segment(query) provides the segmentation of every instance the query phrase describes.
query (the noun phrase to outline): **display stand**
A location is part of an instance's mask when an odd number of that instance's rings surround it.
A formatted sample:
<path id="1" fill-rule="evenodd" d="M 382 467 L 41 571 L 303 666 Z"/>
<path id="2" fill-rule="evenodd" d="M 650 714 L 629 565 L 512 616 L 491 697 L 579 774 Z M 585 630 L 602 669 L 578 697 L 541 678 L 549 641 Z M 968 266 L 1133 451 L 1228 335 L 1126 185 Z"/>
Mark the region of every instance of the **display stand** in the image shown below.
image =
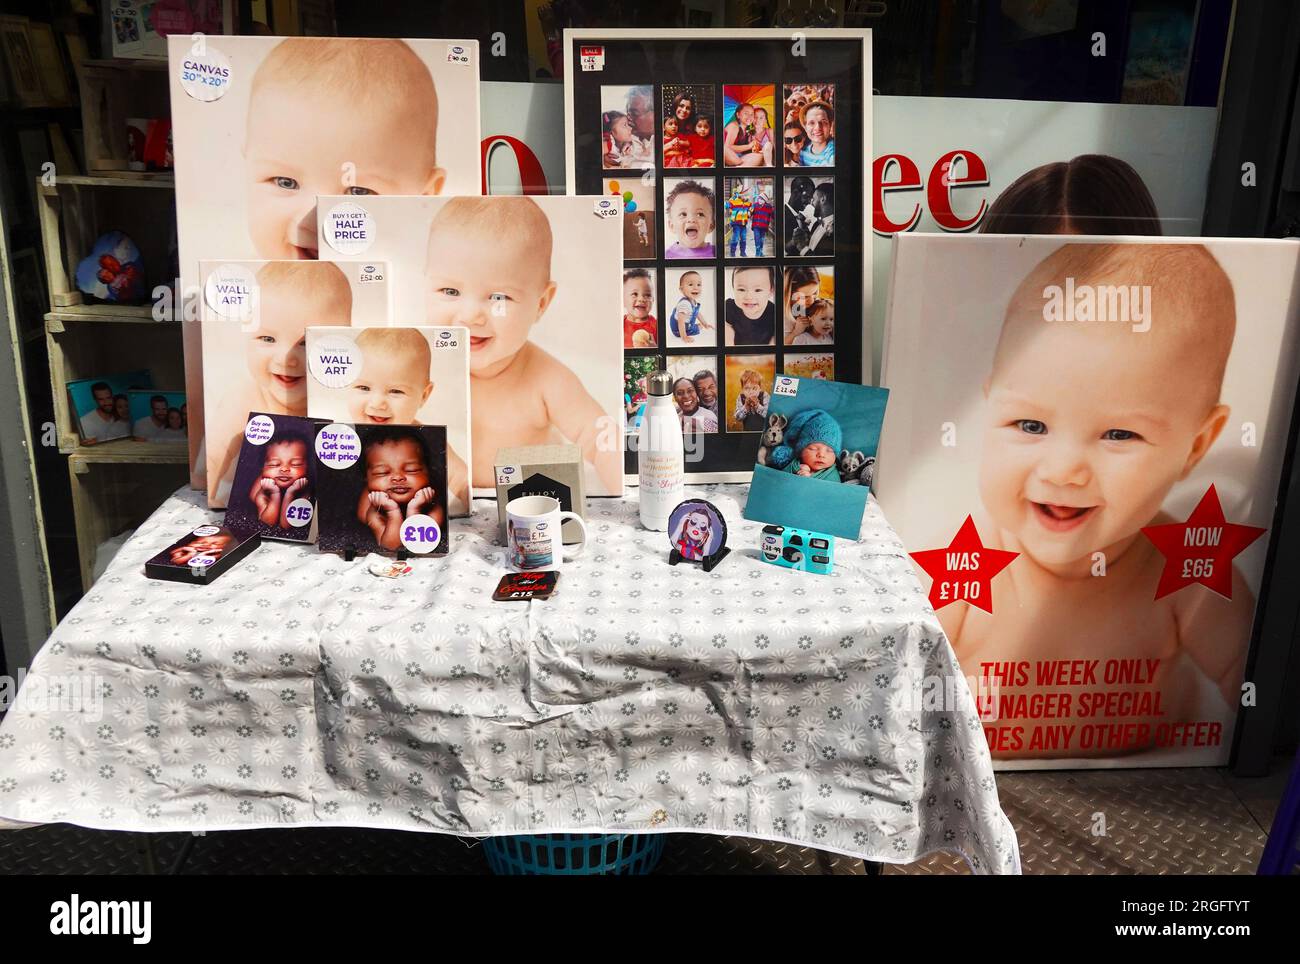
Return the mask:
<path id="1" fill-rule="evenodd" d="M 704 572 L 710 572 L 729 554 L 730 549 L 724 545 L 716 552 L 706 555 L 699 561 Z M 669 564 L 675 566 L 680 562 L 689 561 L 675 548 L 670 551 Z"/>

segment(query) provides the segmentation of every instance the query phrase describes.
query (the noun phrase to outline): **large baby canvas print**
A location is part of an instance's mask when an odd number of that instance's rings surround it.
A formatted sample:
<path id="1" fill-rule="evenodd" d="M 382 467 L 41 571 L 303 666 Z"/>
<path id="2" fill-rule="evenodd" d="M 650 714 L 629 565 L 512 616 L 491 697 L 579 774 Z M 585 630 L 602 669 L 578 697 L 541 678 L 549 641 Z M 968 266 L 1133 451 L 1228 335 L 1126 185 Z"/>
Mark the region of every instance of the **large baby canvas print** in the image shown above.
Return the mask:
<path id="1" fill-rule="evenodd" d="M 494 494 L 494 456 L 500 448 L 569 442 L 582 448 L 588 496 L 622 494 L 623 459 L 621 362 L 623 331 L 597 321 L 621 311 L 622 212 L 593 197 L 496 196 L 476 198 L 321 196 L 319 255 L 337 262 L 368 258 L 389 264 L 394 324 L 468 329 L 473 454 L 472 485 L 476 493 Z"/>
<path id="2" fill-rule="evenodd" d="M 886 422 L 875 491 L 901 536 L 976 695 L 993 758 L 1005 767 L 1223 765 L 1231 748 L 1298 377 L 1296 303 L 1300 244 L 1285 241 L 1077 236 L 909 235 L 896 238 L 883 381 L 908 401 Z"/>
<path id="3" fill-rule="evenodd" d="M 201 260 L 316 259 L 315 199 L 318 194 L 477 195 L 481 189 L 477 42 L 455 40 L 185 35 L 168 37 L 170 99 L 174 143 L 180 276 L 184 292 L 192 299 Z M 190 400 L 192 484 L 200 488 L 205 466 L 198 459 L 197 441 L 203 437 L 201 344 L 197 324 L 185 323 L 186 389 Z"/>

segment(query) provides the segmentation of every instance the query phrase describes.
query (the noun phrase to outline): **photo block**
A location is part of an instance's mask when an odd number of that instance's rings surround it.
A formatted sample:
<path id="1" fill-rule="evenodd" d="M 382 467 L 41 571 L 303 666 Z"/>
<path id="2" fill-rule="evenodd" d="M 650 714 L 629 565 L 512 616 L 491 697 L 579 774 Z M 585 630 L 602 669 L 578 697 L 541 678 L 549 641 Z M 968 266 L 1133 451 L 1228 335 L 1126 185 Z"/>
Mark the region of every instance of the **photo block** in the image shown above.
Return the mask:
<path id="1" fill-rule="evenodd" d="M 446 432 L 442 426 L 355 425 L 335 423 L 321 427 L 316 437 L 315 449 L 319 465 L 321 504 L 318 546 L 323 551 L 362 555 L 373 552 L 392 555 L 403 549 L 414 555 L 444 555 L 448 552 Z"/>
<path id="2" fill-rule="evenodd" d="M 653 180 L 634 175 L 629 175 L 619 179 L 603 179 L 604 195 L 620 197 L 623 205 L 623 255 L 626 260 L 654 260 L 657 252 L 657 231 L 655 186 Z"/>
<path id="3" fill-rule="evenodd" d="M 70 411 L 82 443 L 88 445 L 131 437 L 133 426 L 129 394 L 131 390 L 147 389 L 152 386 L 152 374 L 146 370 L 123 373 L 67 382 Z"/>
<path id="4" fill-rule="evenodd" d="M 308 379 L 306 335 L 307 326 L 346 328 L 387 323 L 389 292 L 386 265 L 378 262 L 332 263 L 317 261 L 200 262 L 202 301 L 200 308 L 206 412 L 202 449 L 210 508 L 226 507 L 249 412 L 300 417 L 308 416 Z"/>
<path id="5" fill-rule="evenodd" d="M 196 527 L 146 562 L 145 575 L 149 578 L 200 584 L 211 582 L 257 548 L 261 538 L 253 533 L 232 531 L 229 527 L 208 524 Z"/>
<path id="6" fill-rule="evenodd" d="M 717 355 L 670 355 L 666 360 L 666 370 L 674 377 L 673 392 L 674 404 L 681 421 L 683 432 L 687 434 L 713 434 L 719 431 L 720 404 Z"/>
<path id="7" fill-rule="evenodd" d="M 662 358 L 655 356 L 629 356 L 624 359 L 623 371 L 624 385 L 625 430 L 629 433 L 637 432 L 648 400 L 648 377 L 662 368 L 663 362 Z"/>
<path id="8" fill-rule="evenodd" d="M 623 270 L 623 313 L 622 317 L 623 345 L 624 349 L 646 349 L 658 347 L 658 325 L 655 292 L 655 277 L 652 269 L 634 266 Z"/>
<path id="9" fill-rule="evenodd" d="M 477 195 L 481 192 L 478 69 L 478 43 L 474 41 L 235 36 L 207 36 L 201 54 L 189 34 L 168 36 L 170 106 L 173 128 L 178 245 L 182 288 L 195 291 L 200 260 L 300 260 L 317 258 L 316 197 L 321 194 Z M 201 345 L 198 326 L 185 326 L 186 392 L 191 401 L 191 480 L 198 488 L 206 467 L 198 459 L 198 445 L 205 433 L 202 415 L 209 402 L 202 385 Z M 343 104 L 365 104 L 365 109 L 340 109 Z"/>
<path id="10" fill-rule="evenodd" d="M 835 381 L 835 357 L 833 353 L 825 352 L 794 353 L 786 352 L 781 373 L 804 379 L 818 379 Z"/>
<path id="11" fill-rule="evenodd" d="M 789 347 L 833 346 L 834 342 L 834 265 L 798 265 L 784 269 L 782 305 L 783 325 L 783 343 Z"/>
<path id="12" fill-rule="evenodd" d="M 723 181 L 724 253 L 728 259 L 776 257 L 778 253 L 769 237 L 774 221 L 774 182 L 772 177 L 726 177 Z"/>
<path id="13" fill-rule="evenodd" d="M 876 456 L 889 393 L 886 389 L 778 375 L 768 410 L 768 422 L 758 449 L 752 484 L 744 513 L 747 519 L 857 539 L 869 491 L 862 478 L 863 467 Z"/>
<path id="14" fill-rule="evenodd" d="M 784 246 L 785 254 L 790 257 L 826 256 L 834 254 L 834 177 L 799 174 L 785 177 Z"/>
<path id="15" fill-rule="evenodd" d="M 177 444 L 187 442 L 187 404 L 184 392 L 166 392 L 149 390 L 133 389 L 127 392 L 131 424 L 131 434 L 136 440 Z"/>
<path id="16" fill-rule="evenodd" d="M 366 257 L 389 265 L 394 324 L 468 329 L 473 426 L 471 484 L 476 493 L 495 495 L 494 459 L 498 448 L 565 443 L 580 445 L 587 468 L 586 495 L 621 495 L 623 473 L 620 431 L 623 421 L 619 376 L 624 339 L 614 320 L 623 315 L 622 211 L 609 218 L 598 212 L 601 196 L 384 197 L 322 196 L 320 225 L 322 258 L 339 263 Z"/>
<path id="17" fill-rule="evenodd" d="M 665 269 L 666 303 L 670 306 L 665 325 L 667 347 L 676 348 L 691 348 L 714 347 L 718 344 L 718 324 L 716 316 L 716 269 L 710 267 L 690 268 L 670 267 Z"/>
<path id="18" fill-rule="evenodd" d="M 778 133 L 775 108 L 775 86 L 771 84 L 734 84 L 723 87 L 723 124 L 722 137 L 724 166 L 732 168 L 772 168 L 779 154 Z"/>
<path id="19" fill-rule="evenodd" d="M 312 539 L 318 495 L 319 472 L 312 456 L 314 438 L 321 423 L 313 419 L 261 412 L 247 414 L 226 514 L 226 525 L 235 531 L 281 540 L 307 542 Z"/>
<path id="20" fill-rule="evenodd" d="M 710 168 L 715 166 L 716 140 L 716 108 L 713 84 L 696 85 L 665 85 L 660 89 L 664 116 L 661 121 L 661 132 L 663 167 L 668 168 Z"/>
<path id="21" fill-rule="evenodd" d="M 713 259 L 716 253 L 715 228 L 716 177 L 665 177 L 663 181 L 665 221 L 665 258 L 670 260 L 693 259 Z"/>
<path id="22" fill-rule="evenodd" d="M 775 267 L 756 265 L 743 265 L 724 268 L 726 279 L 726 300 L 724 305 L 725 345 L 774 345 L 776 336 Z"/>
<path id="23" fill-rule="evenodd" d="M 799 84 L 785 86 L 783 103 L 784 145 L 783 164 L 788 167 L 826 167 L 835 165 L 835 88 L 833 84 Z"/>
<path id="24" fill-rule="evenodd" d="M 726 411 L 726 431 L 731 432 L 762 432 L 766 429 L 772 389 L 776 371 L 776 360 L 774 355 L 729 355 L 725 357 Z"/>
<path id="25" fill-rule="evenodd" d="M 655 154 L 654 141 L 657 128 L 653 87 L 650 83 L 624 86 L 602 86 L 600 91 L 602 167 L 607 170 L 640 170 L 655 167 Z"/>
<path id="26" fill-rule="evenodd" d="M 308 411 L 312 418 L 357 425 L 443 425 L 447 431 L 448 508 L 452 518 L 470 515 L 469 466 L 472 461 L 470 430 L 469 330 L 395 326 L 358 329 L 314 328 L 307 329 Z"/>

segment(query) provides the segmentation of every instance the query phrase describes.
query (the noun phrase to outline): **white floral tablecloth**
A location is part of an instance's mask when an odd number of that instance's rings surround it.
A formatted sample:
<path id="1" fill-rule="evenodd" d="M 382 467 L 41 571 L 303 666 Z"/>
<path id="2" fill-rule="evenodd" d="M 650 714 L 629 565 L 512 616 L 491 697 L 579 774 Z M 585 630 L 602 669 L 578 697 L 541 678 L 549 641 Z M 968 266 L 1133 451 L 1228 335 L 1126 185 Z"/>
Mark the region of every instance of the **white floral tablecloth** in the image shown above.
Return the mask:
<path id="1" fill-rule="evenodd" d="M 592 499 L 588 505 L 590 543 L 549 600 L 500 604 L 489 597 L 504 569 L 493 502 L 476 500 L 474 519 L 454 521 L 450 557 L 414 560 L 412 574 L 392 580 L 307 546 L 267 543 L 208 587 L 146 579 L 143 562 L 190 528 L 214 517 L 188 489 L 175 494 L 140 528 L 38 654 L 18 702 L 0 725 L 0 817 L 28 823 L 60 822 L 133 831 L 215 830 L 267 826 L 366 826 L 475 835 L 567 831 L 708 832 L 785 841 L 887 862 L 909 862 L 935 849 L 959 852 L 977 872 L 1018 873 L 1016 833 L 1001 809 L 979 718 L 954 656 L 897 537 L 874 501 L 868 506 L 860 542 L 837 541 L 836 573 L 824 576 L 780 569 L 758 560 L 759 525 L 742 520 L 744 485 L 689 488 L 718 505 L 728 522 L 732 552 L 710 575 L 691 565 L 668 566 L 668 537 L 638 527 L 635 489 L 624 500 Z"/>

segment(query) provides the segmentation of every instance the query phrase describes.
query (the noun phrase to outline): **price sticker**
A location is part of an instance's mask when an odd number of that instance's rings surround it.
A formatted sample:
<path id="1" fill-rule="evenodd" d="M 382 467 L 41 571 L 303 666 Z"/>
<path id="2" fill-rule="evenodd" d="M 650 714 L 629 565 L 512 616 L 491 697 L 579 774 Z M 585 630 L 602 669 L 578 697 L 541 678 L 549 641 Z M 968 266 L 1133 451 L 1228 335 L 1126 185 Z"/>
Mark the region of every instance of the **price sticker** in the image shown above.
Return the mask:
<path id="1" fill-rule="evenodd" d="M 421 514 L 412 516 L 403 521 L 400 536 L 403 546 L 412 553 L 425 554 L 435 551 L 442 538 L 441 528 L 432 517 Z"/>
<path id="2" fill-rule="evenodd" d="M 310 500 L 299 498 L 292 501 L 285 510 L 285 518 L 292 526 L 300 528 L 310 524 L 314 514 L 314 508 Z"/>
<path id="3" fill-rule="evenodd" d="M 773 394 L 793 397 L 797 396 L 799 379 L 797 377 L 782 375 L 776 378 L 774 383 Z"/>
<path id="4" fill-rule="evenodd" d="M 605 63 L 605 53 L 603 45 L 580 46 L 580 63 L 582 71 L 603 71 Z"/>

